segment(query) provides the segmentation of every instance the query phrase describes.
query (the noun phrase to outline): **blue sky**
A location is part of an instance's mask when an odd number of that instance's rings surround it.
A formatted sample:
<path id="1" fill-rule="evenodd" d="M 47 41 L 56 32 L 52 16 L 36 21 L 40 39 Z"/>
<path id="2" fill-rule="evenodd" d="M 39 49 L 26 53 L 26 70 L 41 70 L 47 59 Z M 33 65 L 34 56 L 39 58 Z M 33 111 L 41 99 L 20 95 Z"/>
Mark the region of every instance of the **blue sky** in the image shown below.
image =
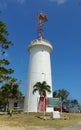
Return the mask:
<path id="1" fill-rule="evenodd" d="M 10 47 L 8 51 L 5 56 L 8 58 L 11 64 L 10 65 L 15 71 L 13 75 L 15 77 L 19 80 L 22 80 L 22 85 L 21 83 L 20 88 L 22 91 L 24 95 L 25 93 L 27 78 L 28 68 L 29 58 L 29 54 L 27 50 L 29 43 L 33 40 L 37 38 L 37 15 L 41 10 L 48 18 L 48 22 L 45 23 L 44 28 L 44 39 L 50 41 L 53 47 L 54 48 L 52 54 L 51 52 L 52 72 L 53 86 L 53 90 L 56 90 L 64 88 L 70 92 L 70 96 L 69 98 L 73 99 L 77 99 L 80 103 L 81 105 L 81 11 L 80 0 L 0 0 L 0 9 L 2 12 L 0 15 L 0 20 L 4 21 L 7 25 L 7 29 L 9 33 L 10 34 L 8 38 L 14 43 L 14 46 Z"/>

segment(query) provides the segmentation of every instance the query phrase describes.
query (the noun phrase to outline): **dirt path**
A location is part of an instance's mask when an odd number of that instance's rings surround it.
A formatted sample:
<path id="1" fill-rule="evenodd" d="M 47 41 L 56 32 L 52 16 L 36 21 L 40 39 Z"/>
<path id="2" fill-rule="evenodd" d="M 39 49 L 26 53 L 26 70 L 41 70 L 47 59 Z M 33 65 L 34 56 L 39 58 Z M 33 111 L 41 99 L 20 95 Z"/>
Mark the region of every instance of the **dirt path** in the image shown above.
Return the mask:
<path id="1" fill-rule="evenodd" d="M 27 127 L 14 127 L 4 126 L 0 126 L 0 130 L 57 130 L 54 128 L 50 128 L 48 129 L 49 128 L 39 127 L 35 127 L 31 126 Z M 78 122 L 78 123 L 72 126 L 65 128 L 60 129 L 62 130 L 81 130 L 81 122 Z"/>
<path id="2" fill-rule="evenodd" d="M 2 126 L 1 128 L 0 126 L 0 130 L 25 130 L 25 128 L 23 127 L 12 127 L 6 126 Z"/>
<path id="3" fill-rule="evenodd" d="M 54 129 L 49 129 L 41 127 L 15 127 L 3 126 L 5 127 L 0 127 L 0 130 L 56 130 L 53 128 Z"/>
<path id="4" fill-rule="evenodd" d="M 62 130 L 81 130 L 81 121 L 79 122 L 73 126 L 71 126 L 67 128 L 63 128 Z"/>

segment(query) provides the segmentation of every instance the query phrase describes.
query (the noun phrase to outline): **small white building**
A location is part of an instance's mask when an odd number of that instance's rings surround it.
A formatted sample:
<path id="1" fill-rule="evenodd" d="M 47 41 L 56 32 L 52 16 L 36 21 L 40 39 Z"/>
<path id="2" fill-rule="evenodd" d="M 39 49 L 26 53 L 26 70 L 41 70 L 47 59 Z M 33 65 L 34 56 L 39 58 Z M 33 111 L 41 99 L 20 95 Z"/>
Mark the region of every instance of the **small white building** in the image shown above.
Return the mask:
<path id="1" fill-rule="evenodd" d="M 17 99 L 16 98 L 7 100 L 9 101 L 9 109 L 15 109 L 22 110 L 23 112 L 24 102 L 24 97 L 21 97 Z"/>

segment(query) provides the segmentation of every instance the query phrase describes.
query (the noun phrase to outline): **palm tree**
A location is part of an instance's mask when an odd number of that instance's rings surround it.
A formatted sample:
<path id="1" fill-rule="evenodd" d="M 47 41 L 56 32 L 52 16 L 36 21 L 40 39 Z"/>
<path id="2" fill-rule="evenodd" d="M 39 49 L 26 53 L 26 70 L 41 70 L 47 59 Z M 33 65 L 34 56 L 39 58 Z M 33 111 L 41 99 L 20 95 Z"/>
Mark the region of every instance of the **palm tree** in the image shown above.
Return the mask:
<path id="1" fill-rule="evenodd" d="M 38 92 L 40 96 L 41 97 L 39 98 L 44 97 L 44 106 L 46 106 L 45 101 L 46 96 L 46 92 L 50 93 L 51 92 L 50 87 L 51 86 L 47 85 L 46 81 L 41 82 L 43 83 L 39 82 L 37 82 L 33 87 L 33 94 L 38 91 Z M 40 101 L 40 100 L 39 99 L 39 101 Z"/>
<path id="2" fill-rule="evenodd" d="M 3 85 L 2 86 L 0 89 L 0 102 L 2 98 L 3 99 L 3 103 L 8 107 L 9 107 L 9 99 L 16 99 L 22 96 L 22 94 L 20 90 L 19 91 L 19 86 L 15 79 L 11 79 L 13 80 L 9 80 L 11 81 Z"/>
<path id="3" fill-rule="evenodd" d="M 68 95 L 69 97 L 69 92 L 67 90 L 63 89 L 60 89 L 53 92 L 53 97 L 59 97 L 60 98 L 61 96 L 62 101 L 67 100 Z"/>

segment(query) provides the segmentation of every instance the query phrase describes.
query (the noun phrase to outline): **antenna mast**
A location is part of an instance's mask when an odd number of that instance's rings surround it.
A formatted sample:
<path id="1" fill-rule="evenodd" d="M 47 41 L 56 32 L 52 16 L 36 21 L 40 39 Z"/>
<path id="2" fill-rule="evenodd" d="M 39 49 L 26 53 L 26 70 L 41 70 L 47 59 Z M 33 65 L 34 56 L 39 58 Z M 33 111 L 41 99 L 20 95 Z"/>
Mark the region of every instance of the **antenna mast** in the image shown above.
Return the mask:
<path id="1" fill-rule="evenodd" d="M 38 23 L 37 29 L 38 33 L 38 39 L 41 40 L 43 36 L 43 29 L 42 26 L 43 28 L 43 23 L 47 21 L 48 20 L 46 16 L 44 15 L 42 14 L 44 13 L 39 13 L 37 17 Z"/>

